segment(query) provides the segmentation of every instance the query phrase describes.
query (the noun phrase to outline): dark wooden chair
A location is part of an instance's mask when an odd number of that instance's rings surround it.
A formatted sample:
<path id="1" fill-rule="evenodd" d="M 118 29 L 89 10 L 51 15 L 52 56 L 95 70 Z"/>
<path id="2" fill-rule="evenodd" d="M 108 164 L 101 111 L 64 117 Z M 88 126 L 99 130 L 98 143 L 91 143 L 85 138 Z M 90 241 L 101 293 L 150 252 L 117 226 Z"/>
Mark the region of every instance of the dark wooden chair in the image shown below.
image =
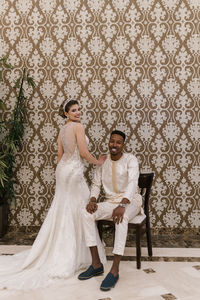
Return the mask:
<path id="1" fill-rule="evenodd" d="M 152 254 L 153 256 L 152 249 L 151 235 L 150 228 L 149 207 L 150 192 L 151 190 L 154 174 L 155 173 L 148 173 L 144 174 L 140 174 L 138 182 L 138 185 L 140 189 L 140 192 L 143 198 L 143 205 L 144 213 L 136 216 L 131 220 L 130 221 L 128 225 L 129 228 L 135 228 L 136 232 L 136 261 L 137 269 L 141 269 L 141 238 L 144 232 L 145 233 L 146 233 L 147 242 L 148 254 L 151 258 Z M 99 220 L 97 226 L 98 224 L 99 235 L 100 233 L 100 237 L 102 240 L 103 226 L 105 225 L 114 226 L 114 222 L 111 220 Z M 142 227 L 145 225 L 145 228 Z"/>

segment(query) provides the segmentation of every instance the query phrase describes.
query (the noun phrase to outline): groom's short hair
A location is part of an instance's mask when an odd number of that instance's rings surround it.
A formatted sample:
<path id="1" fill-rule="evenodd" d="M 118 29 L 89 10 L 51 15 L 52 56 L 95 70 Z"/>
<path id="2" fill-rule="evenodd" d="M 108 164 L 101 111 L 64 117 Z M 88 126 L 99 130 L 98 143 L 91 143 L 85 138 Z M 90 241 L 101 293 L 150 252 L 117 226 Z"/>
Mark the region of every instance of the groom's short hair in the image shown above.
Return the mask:
<path id="1" fill-rule="evenodd" d="M 125 143 L 126 136 L 125 133 L 119 130 L 113 130 L 111 133 L 110 138 L 113 134 L 117 134 L 121 136 L 122 136 L 122 137 Z"/>

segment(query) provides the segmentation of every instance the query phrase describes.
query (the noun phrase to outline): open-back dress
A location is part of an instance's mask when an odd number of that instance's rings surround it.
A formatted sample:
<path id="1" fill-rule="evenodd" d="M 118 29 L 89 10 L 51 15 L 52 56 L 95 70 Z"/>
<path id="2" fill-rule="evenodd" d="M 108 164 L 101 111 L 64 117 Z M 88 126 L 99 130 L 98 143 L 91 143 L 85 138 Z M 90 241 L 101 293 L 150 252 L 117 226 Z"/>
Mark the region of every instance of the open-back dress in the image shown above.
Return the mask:
<path id="1" fill-rule="evenodd" d="M 0 289 L 4 288 L 11 289 L 21 289 L 19 290 L 34 289 L 40 287 L 44 287 L 61 279 L 65 279 L 72 276 L 80 269 L 88 266 L 91 262 L 91 257 L 88 249 L 85 244 L 83 228 L 81 220 L 81 211 L 88 201 L 90 194 L 83 172 L 83 163 L 79 153 L 77 142 L 74 131 L 75 122 L 70 122 L 61 128 L 60 135 L 64 152 L 62 157 L 56 168 L 56 185 L 54 198 L 50 208 L 42 226 L 31 248 L 31 249 L 18 253 L 12 256 L 0 256 Z M 103 247 L 98 236 L 98 248 L 102 262 L 105 262 L 105 255 Z"/>

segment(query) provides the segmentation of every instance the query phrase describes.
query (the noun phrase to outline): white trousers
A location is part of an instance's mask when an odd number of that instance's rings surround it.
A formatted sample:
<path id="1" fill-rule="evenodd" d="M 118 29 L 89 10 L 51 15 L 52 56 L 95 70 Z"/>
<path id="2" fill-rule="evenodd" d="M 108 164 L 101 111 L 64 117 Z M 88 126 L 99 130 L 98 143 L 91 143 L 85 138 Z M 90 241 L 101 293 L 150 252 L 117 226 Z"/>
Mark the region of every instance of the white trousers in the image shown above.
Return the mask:
<path id="1" fill-rule="evenodd" d="M 83 225 L 84 229 L 86 244 L 88 247 L 97 246 L 97 235 L 98 233 L 96 229 L 96 223 L 95 221 L 99 220 L 108 219 L 106 220 L 112 219 L 112 215 L 113 211 L 119 204 L 115 204 L 107 202 L 98 203 L 98 208 L 96 212 L 92 214 L 88 213 L 86 209 L 83 209 L 82 212 Z M 134 201 L 126 206 L 125 211 L 122 222 L 118 224 L 115 224 L 115 237 L 113 253 L 119 255 L 123 255 L 127 237 L 128 226 L 128 222 L 137 215 L 140 211 L 141 207 Z"/>

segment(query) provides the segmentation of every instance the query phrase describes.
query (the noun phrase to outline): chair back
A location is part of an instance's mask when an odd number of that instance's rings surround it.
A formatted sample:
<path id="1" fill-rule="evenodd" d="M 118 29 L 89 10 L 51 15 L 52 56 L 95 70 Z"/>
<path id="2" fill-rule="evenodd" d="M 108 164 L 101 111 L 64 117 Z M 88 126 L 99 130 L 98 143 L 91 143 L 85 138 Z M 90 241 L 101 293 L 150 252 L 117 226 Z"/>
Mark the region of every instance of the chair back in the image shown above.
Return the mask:
<path id="1" fill-rule="evenodd" d="M 154 173 L 141 173 L 139 176 L 138 185 L 141 190 L 141 192 L 142 197 L 144 192 L 144 211 L 144 212 L 148 220 L 149 218 L 149 203 L 150 193 L 154 176 Z M 144 189 L 145 190 L 145 194 L 144 191 Z"/>

